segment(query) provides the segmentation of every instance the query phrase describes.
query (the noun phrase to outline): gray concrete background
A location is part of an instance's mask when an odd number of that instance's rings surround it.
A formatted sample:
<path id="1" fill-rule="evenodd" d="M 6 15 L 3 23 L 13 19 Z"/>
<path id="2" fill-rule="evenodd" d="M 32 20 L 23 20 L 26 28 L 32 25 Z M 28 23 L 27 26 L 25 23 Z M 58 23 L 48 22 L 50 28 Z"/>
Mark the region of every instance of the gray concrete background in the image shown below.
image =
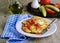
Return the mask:
<path id="1" fill-rule="evenodd" d="M 50 36 L 45 38 L 35 39 L 30 40 L 26 43 L 60 43 L 60 17 L 59 20 L 58 18 L 56 22 L 57 26 L 57 30 L 54 34 Z M 4 26 L 8 17 L 7 11 L 8 9 L 8 0 L 0 0 L 0 34 L 1 34 L 4 28 Z M 33 0 L 18 0 L 22 3 L 24 4 L 22 5 L 27 5 L 28 3 L 32 1 Z M 60 0 L 51 0 L 52 3 L 60 3 Z M 0 39 L 0 43 L 5 43 L 6 41 L 6 39 Z M 53 19 L 51 18 L 50 18 L 51 20 Z"/>

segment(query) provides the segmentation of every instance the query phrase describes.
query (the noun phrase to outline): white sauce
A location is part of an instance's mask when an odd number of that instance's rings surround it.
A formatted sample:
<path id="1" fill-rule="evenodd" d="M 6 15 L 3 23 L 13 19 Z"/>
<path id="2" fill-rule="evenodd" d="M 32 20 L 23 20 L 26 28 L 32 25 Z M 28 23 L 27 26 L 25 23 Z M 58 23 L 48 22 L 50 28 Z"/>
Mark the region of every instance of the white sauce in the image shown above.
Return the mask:
<path id="1" fill-rule="evenodd" d="M 45 23 L 39 20 L 36 21 L 36 22 L 42 25 Z"/>

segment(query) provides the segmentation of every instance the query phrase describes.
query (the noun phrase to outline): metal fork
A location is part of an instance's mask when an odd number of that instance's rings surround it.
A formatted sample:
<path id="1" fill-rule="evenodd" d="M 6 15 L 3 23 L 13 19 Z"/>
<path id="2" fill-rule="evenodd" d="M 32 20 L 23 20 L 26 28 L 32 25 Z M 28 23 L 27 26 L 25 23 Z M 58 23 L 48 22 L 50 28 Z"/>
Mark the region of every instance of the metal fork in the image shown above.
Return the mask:
<path id="1" fill-rule="evenodd" d="M 56 21 L 56 18 L 54 18 L 46 28 L 46 29 L 43 30 L 41 34 L 43 34 L 47 32 L 48 31 L 48 27 L 54 22 Z"/>

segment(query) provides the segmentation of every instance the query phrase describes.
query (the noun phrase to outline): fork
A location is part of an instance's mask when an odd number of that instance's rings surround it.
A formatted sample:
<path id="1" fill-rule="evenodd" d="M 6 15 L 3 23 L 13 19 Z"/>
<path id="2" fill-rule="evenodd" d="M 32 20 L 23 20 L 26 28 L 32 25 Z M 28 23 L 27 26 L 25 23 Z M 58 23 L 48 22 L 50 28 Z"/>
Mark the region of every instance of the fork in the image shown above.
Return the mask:
<path id="1" fill-rule="evenodd" d="M 48 27 L 54 22 L 58 19 L 54 18 L 46 28 L 46 29 L 43 30 L 41 34 L 43 34 L 47 32 L 48 31 Z"/>

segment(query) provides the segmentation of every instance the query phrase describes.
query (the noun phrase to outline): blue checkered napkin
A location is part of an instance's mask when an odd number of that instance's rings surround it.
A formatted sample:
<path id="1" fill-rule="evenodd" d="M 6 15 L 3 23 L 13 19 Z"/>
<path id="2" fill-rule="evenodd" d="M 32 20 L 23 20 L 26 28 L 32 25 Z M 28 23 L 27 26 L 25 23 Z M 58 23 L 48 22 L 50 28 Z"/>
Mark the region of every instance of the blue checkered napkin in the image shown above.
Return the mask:
<path id="1" fill-rule="evenodd" d="M 15 15 L 10 15 L 7 21 L 3 32 L 1 36 L 1 38 L 10 38 L 5 42 L 8 43 L 22 43 L 28 40 L 29 39 L 31 39 L 17 32 L 16 28 L 15 25 L 16 27 L 16 22 L 19 21 L 20 21 L 26 18 L 31 18 L 33 16 L 29 14 L 20 15 L 18 14 L 13 14 Z"/>

